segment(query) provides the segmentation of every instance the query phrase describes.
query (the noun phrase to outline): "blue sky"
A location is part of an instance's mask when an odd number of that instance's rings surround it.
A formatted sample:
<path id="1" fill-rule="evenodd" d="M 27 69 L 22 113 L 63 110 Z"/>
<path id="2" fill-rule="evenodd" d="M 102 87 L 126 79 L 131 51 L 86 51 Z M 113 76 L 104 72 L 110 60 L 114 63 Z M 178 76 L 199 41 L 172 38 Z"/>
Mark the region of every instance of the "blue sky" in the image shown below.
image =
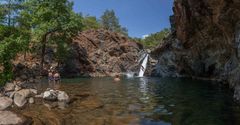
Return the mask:
<path id="1" fill-rule="evenodd" d="M 74 11 L 83 13 L 85 15 L 90 14 L 88 15 L 95 16 L 100 19 L 100 17 L 106 9 L 113 9 L 118 18 L 119 18 L 120 24 L 128 29 L 128 32 L 131 37 L 137 37 L 141 38 L 144 34 L 145 35 L 157 32 L 163 29 L 163 28 L 167 28 L 170 27 L 169 20 L 169 16 L 173 14 L 172 9 L 173 0 L 73 0 L 75 4 L 74 5 Z"/>

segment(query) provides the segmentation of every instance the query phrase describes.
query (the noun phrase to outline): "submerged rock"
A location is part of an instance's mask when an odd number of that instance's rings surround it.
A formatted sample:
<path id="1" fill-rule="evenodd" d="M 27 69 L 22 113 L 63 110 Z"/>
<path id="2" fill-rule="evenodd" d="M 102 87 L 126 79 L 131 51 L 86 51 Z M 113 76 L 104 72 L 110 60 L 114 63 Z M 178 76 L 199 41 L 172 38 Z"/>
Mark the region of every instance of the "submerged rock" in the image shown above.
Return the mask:
<path id="1" fill-rule="evenodd" d="M 11 98 L 5 97 L 0 97 L 0 110 L 4 110 L 10 106 L 12 105 L 13 101 Z"/>
<path id="2" fill-rule="evenodd" d="M 18 115 L 12 112 L 8 111 L 0 111 L 0 124 L 3 125 L 30 125 L 32 122 L 32 120 L 23 116 L 18 114 Z"/>
<path id="3" fill-rule="evenodd" d="M 58 101 L 69 102 L 70 101 L 69 96 L 65 93 L 67 92 L 62 91 L 58 91 L 58 93 L 57 97 Z"/>

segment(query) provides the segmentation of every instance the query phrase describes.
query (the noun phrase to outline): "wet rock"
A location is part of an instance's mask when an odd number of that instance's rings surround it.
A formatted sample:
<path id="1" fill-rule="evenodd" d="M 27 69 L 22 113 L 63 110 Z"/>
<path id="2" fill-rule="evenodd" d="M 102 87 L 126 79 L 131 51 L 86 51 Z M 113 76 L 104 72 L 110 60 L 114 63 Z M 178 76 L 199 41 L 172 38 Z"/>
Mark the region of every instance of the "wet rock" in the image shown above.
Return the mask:
<path id="1" fill-rule="evenodd" d="M 57 99 L 57 92 L 53 90 L 48 90 L 50 91 L 46 91 L 43 93 L 43 97 L 45 100 L 52 101 L 56 101 Z"/>
<path id="2" fill-rule="evenodd" d="M 67 92 L 62 91 L 58 91 L 58 93 L 57 97 L 58 101 L 69 102 L 70 101 L 69 96 L 65 93 Z"/>
<path id="3" fill-rule="evenodd" d="M 15 93 L 14 96 L 14 103 L 19 107 L 23 107 L 27 102 L 27 98 L 32 94 L 30 90 L 28 89 L 25 89 L 21 90 Z"/>
<path id="4" fill-rule="evenodd" d="M 88 97 L 88 98 L 82 101 L 80 105 L 87 108 L 91 109 L 102 108 L 104 106 L 103 102 L 96 97 Z"/>
<path id="5" fill-rule="evenodd" d="M 3 125 L 30 125 L 32 123 L 31 119 L 30 119 L 18 114 L 18 115 L 12 112 L 8 111 L 0 111 L 0 124 Z"/>
<path id="6" fill-rule="evenodd" d="M 11 98 L 5 97 L 0 97 L 0 110 L 4 110 L 10 106 L 12 105 L 13 101 Z"/>

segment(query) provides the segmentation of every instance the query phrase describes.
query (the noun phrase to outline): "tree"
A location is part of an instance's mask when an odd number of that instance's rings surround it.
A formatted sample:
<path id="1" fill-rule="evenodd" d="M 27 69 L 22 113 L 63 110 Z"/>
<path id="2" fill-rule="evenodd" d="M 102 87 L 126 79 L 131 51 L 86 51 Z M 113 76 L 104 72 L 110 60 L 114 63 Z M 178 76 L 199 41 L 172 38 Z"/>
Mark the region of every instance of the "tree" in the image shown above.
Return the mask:
<path id="1" fill-rule="evenodd" d="M 2 69 L 1 68 L 0 77 L 0 84 L 5 82 L 9 80 L 13 77 L 13 73 L 12 69 L 13 67 L 12 60 L 15 58 L 16 54 L 22 51 L 25 51 L 29 44 L 30 39 L 30 35 L 29 32 L 24 32 L 27 31 L 22 28 L 24 27 L 19 27 L 18 22 L 17 22 L 20 15 L 19 14 L 23 6 L 22 7 L 23 0 L 1 0 L 0 3 L 0 65 Z"/>
<path id="2" fill-rule="evenodd" d="M 32 36 L 35 37 L 31 40 L 40 43 L 41 47 L 41 70 L 43 70 L 44 60 L 46 48 L 48 44 L 57 44 L 55 45 L 60 46 L 62 47 L 58 47 L 58 51 L 61 51 L 63 46 L 66 46 L 67 41 L 70 41 L 73 36 L 74 36 L 81 30 L 82 26 L 82 18 L 80 14 L 77 14 L 73 12 L 72 7 L 73 3 L 68 1 L 69 0 L 33 0 L 26 2 L 26 8 L 21 14 L 23 19 L 21 20 L 28 20 L 28 22 L 24 23 L 22 23 L 22 25 L 26 25 L 30 24 L 30 26 L 32 30 Z M 62 61 L 62 58 L 59 58 L 58 61 Z"/>
<path id="3" fill-rule="evenodd" d="M 166 36 L 167 38 L 167 34 L 168 36 L 170 32 L 170 29 L 166 28 L 161 31 L 156 33 L 151 34 L 147 37 L 143 39 L 135 39 L 144 45 L 145 47 L 150 48 L 155 47 L 161 43 Z"/>
<path id="4" fill-rule="evenodd" d="M 116 16 L 114 11 L 112 10 L 106 10 L 102 16 L 101 17 L 101 22 L 102 26 L 106 29 L 114 32 L 118 32 L 124 34 L 124 35 L 128 35 L 128 33 L 126 32 L 128 32 L 127 28 L 123 27 L 121 27 L 120 23 L 119 25 L 119 20 Z"/>
<path id="5" fill-rule="evenodd" d="M 99 29 L 101 27 L 98 21 L 97 22 L 97 18 L 93 16 L 85 16 L 83 19 L 83 23 L 84 27 L 83 30 L 95 29 Z"/>
<path id="6" fill-rule="evenodd" d="M 25 50 L 28 47 L 30 36 L 28 33 L 22 32 L 20 28 L 10 27 L 2 25 L 1 27 L 0 25 L 0 66 L 4 67 L 3 68 L 3 70 L 0 74 L 0 84 L 12 79 L 13 75 L 13 74 L 12 67 L 13 69 L 12 63 L 12 59 L 14 59 L 17 53 L 18 53 Z"/>
<path id="7" fill-rule="evenodd" d="M 1 23 L 6 25 L 8 26 L 12 26 L 16 25 L 18 17 L 19 17 L 19 13 L 23 8 L 22 3 L 26 0 L 0 0 L 0 9 L 1 7 L 0 11 L 2 11 L 2 13 L 0 12 L 4 18 L 1 21 Z"/>

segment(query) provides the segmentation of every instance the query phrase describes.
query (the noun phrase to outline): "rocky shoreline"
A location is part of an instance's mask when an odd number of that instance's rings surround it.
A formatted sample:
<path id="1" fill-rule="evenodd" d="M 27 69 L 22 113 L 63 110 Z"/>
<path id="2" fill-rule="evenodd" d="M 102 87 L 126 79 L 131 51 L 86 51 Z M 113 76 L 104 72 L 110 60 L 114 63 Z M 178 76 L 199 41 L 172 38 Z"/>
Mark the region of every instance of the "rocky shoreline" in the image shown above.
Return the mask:
<path id="1" fill-rule="evenodd" d="M 66 92 L 58 90 L 56 90 L 48 88 L 44 92 L 40 93 L 37 89 L 33 88 L 24 88 L 21 84 L 11 83 L 7 83 L 3 88 L 2 92 L 0 94 L 0 124 L 7 125 L 9 124 L 14 125 L 29 125 L 33 123 L 32 118 L 24 116 L 24 115 L 17 113 L 15 113 L 11 111 L 13 108 L 17 108 L 21 109 L 26 107 L 26 105 L 34 105 L 35 101 L 40 99 L 47 102 L 42 104 L 49 108 L 51 107 L 51 103 L 56 102 L 61 105 L 62 108 L 65 108 L 68 104 L 70 102 L 70 98 Z"/>

